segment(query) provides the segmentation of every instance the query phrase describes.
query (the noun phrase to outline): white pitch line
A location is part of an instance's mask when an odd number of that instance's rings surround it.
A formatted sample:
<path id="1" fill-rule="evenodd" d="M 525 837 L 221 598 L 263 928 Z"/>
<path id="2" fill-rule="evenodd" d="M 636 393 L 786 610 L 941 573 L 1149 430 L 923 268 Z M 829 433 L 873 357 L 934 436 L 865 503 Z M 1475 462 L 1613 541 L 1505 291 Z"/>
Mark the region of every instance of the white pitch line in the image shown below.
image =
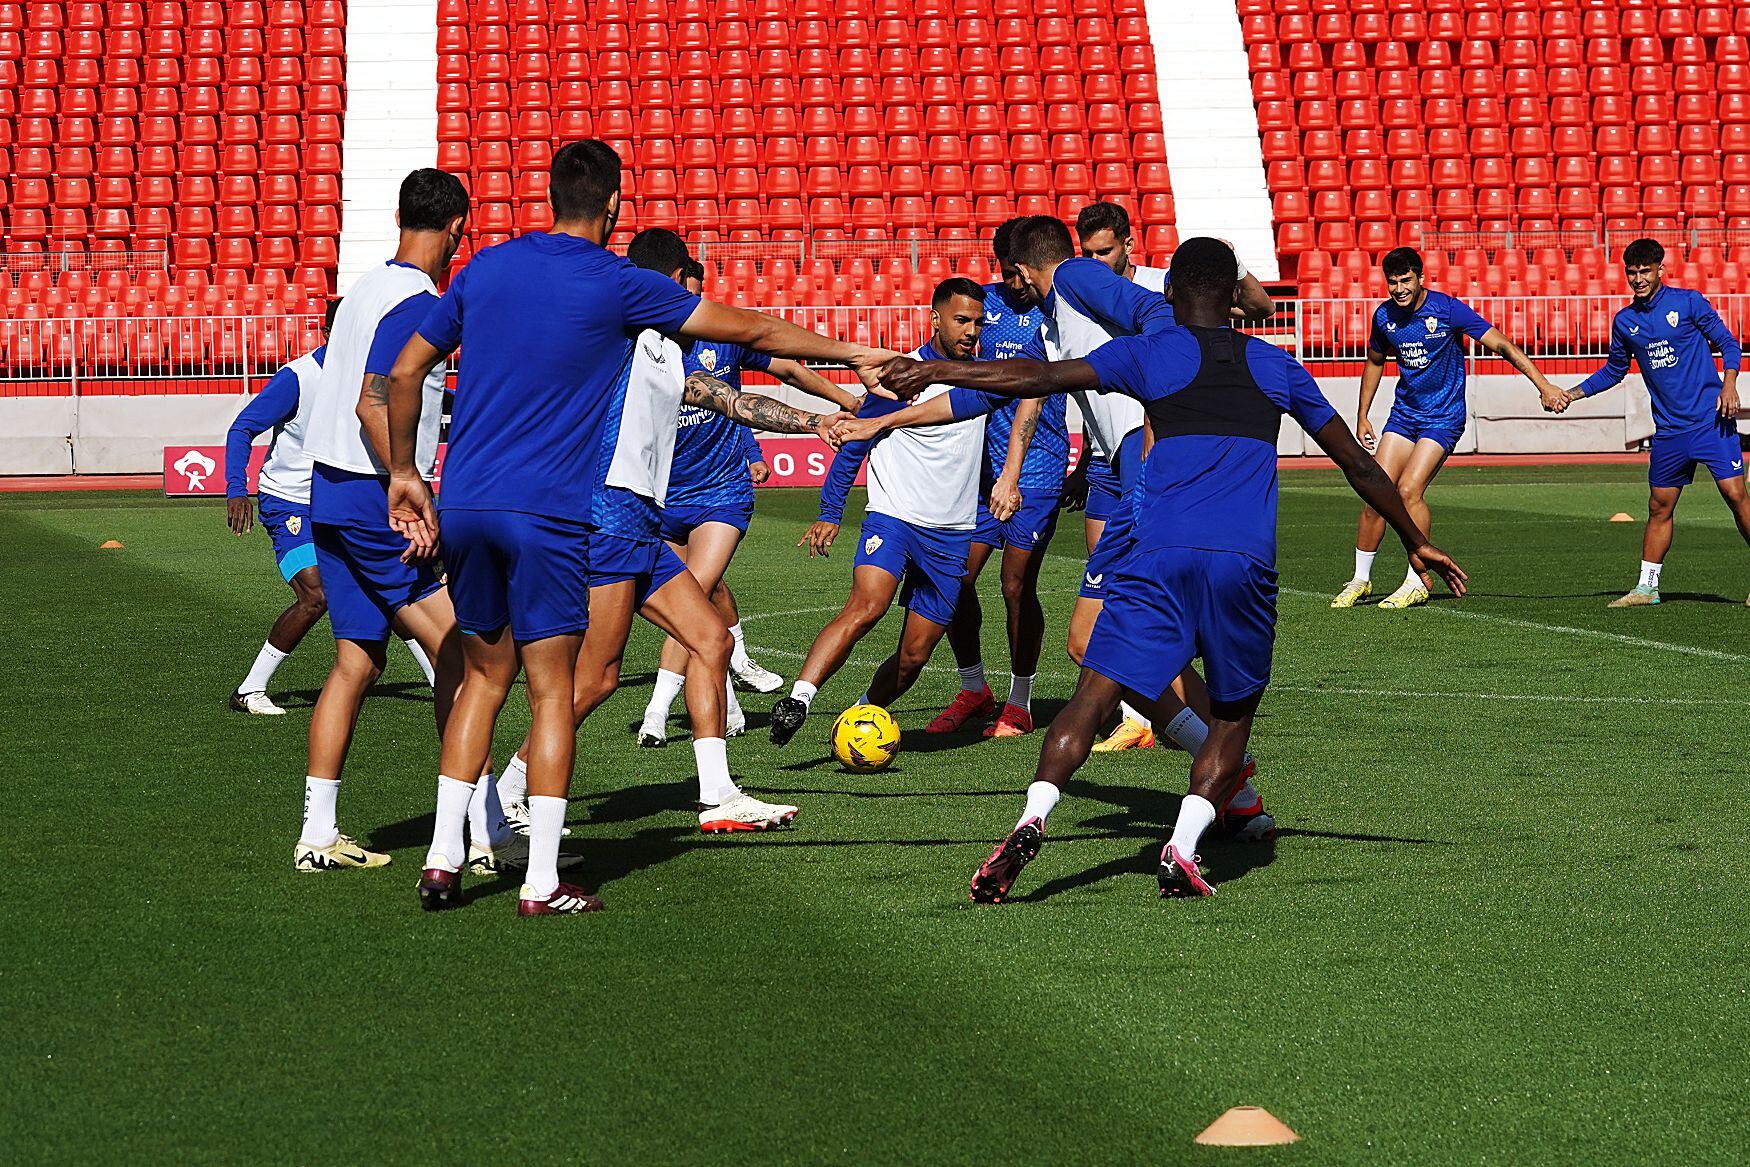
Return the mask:
<path id="1" fill-rule="evenodd" d="M 1670 698 L 1633 695 L 1598 695 L 1576 696 L 1548 694 L 1512 694 L 1489 692 L 1445 691 L 1423 691 L 1283 685 L 1271 684 L 1270 691 L 1314 694 L 1421 699 L 1487 700 L 1571 704 L 1620 704 L 1665 706 L 1726 705 L 1750 707 L 1750 701 L 1723 700 L 1711 698 Z"/>
<path id="2" fill-rule="evenodd" d="M 1550 624 L 1480 612 L 1464 611 L 1445 603 L 1428 609 L 1454 618 L 1476 620 L 1542 632 L 1553 632 L 1633 646 L 1734 663 L 1750 663 L 1750 656 L 1695 646 L 1679 644 L 1592 629 Z M 1317 599 L 1329 599 L 1326 593 L 1282 587 L 1281 594 Z"/>

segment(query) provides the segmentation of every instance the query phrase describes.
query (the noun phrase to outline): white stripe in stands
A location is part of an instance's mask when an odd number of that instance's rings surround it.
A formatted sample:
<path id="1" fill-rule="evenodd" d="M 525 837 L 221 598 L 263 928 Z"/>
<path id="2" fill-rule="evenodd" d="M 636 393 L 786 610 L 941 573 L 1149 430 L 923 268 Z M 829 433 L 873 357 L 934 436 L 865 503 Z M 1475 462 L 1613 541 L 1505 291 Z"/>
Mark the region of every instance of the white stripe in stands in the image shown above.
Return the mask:
<path id="1" fill-rule="evenodd" d="M 433 166 L 436 155 L 437 111 L 436 0 L 349 0 L 347 18 L 347 98 L 342 185 L 343 209 L 337 284 L 343 293 L 359 273 L 393 254 L 396 236 L 394 218 L 400 181 L 414 168 Z"/>
<path id="2" fill-rule="evenodd" d="M 1233 0 L 1147 0 L 1145 7 L 1154 48 L 1163 126 L 1180 239 L 1208 234 L 1230 240 L 1252 273 L 1265 281 L 1279 278 L 1270 198 L 1266 185 L 1260 138 L 1238 12 Z"/>

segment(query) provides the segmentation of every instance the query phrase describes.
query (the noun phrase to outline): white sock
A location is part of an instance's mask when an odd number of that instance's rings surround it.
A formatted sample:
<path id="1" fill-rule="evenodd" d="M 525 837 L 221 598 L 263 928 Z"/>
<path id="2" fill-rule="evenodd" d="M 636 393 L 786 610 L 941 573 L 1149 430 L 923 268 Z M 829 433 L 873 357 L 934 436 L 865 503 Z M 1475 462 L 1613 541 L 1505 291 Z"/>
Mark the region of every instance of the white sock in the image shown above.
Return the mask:
<path id="1" fill-rule="evenodd" d="M 440 775 L 437 784 L 436 812 L 432 842 L 424 864 L 425 868 L 437 868 L 452 872 L 458 870 L 461 863 L 466 857 L 464 842 L 464 827 L 468 820 L 470 804 L 476 792 L 474 785 Z"/>
<path id="2" fill-rule="evenodd" d="M 701 738 L 694 740 L 693 745 L 699 785 L 699 801 L 707 806 L 720 805 L 740 793 L 730 774 L 727 762 L 725 739 L 719 738 Z"/>
<path id="3" fill-rule="evenodd" d="M 474 792 L 468 808 L 468 821 L 469 837 L 475 845 L 497 848 L 514 832 L 507 825 L 495 776 L 489 772 L 480 777 L 474 785 Z"/>
<path id="4" fill-rule="evenodd" d="M 733 681 L 726 677 L 725 686 L 726 695 L 725 708 L 726 722 L 732 722 L 739 720 L 745 721 L 744 714 L 735 691 Z"/>
<path id="5" fill-rule="evenodd" d="M 644 723 L 648 726 L 665 726 L 676 699 L 683 691 L 685 679 L 684 675 L 659 668 L 653 692 L 644 715 Z"/>
<path id="6" fill-rule="evenodd" d="M 1421 587 L 1426 585 L 1421 577 L 1413 567 L 1408 567 L 1404 583 L 1404 587 Z"/>
<path id="7" fill-rule="evenodd" d="M 1009 695 L 1007 703 L 1020 709 L 1030 712 L 1030 702 L 1034 676 L 1024 676 L 1012 675 Z"/>
<path id="8" fill-rule="evenodd" d="M 435 673 L 433 664 L 423 648 L 415 639 L 404 639 L 404 643 L 415 661 L 422 671 L 429 685 L 435 685 Z"/>
<path id="9" fill-rule="evenodd" d="M 1145 727 L 1152 728 L 1151 721 L 1128 703 L 1120 701 L 1120 707 L 1122 714 L 1125 719 L 1139 724 Z"/>
<path id="10" fill-rule="evenodd" d="M 515 805 L 523 803 L 527 796 L 527 765 L 525 760 L 516 754 L 507 764 L 496 786 L 501 805 Z"/>
<path id="11" fill-rule="evenodd" d="M 802 701 L 805 706 L 811 706 L 812 701 L 818 692 L 818 687 L 805 681 L 799 679 L 793 683 L 790 697 Z"/>
<path id="12" fill-rule="evenodd" d="M 1642 560 L 1640 566 L 1641 573 L 1640 575 L 1639 586 L 1654 590 L 1659 588 L 1662 569 L 1662 564 Z"/>
<path id="13" fill-rule="evenodd" d="M 527 800 L 530 814 L 529 856 L 524 885 L 537 898 L 547 898 L 557 890 L 559 883 L 557 860 L 567 809 L 567 798 L 530 795 Z"/>
<path id="14" fill-rule="evenodd" d="M 1352 579 L 1360 581 L 1370 581 L 1372 569 L 1377 552 L 1367 552 L 1357 549 L 1355 553 L 1355 573 Z"/>
<path id="15" fill-rule="evenodd" d="M 338 838 L 336 810 L 340 779 L 329 780 L 307 775 L 306 782 L 304 816 L 300 842 L 317 847 L 331 846 Z"/>
<path id="16" fill-rule="evenodd" d="M 1017 824 L 1017 828 L 1030 819 L 1038 819 L 1042 828 L 1051 812 L 1059 801 L 1061 794 L 1060 788 L 1054 784 L 1044 781 L 1034 781 L 1029 785 L 1026 795 L 1026 804 L 1021 818 Z"/>
<path id="17" fill-rule="evenodd" d="M 869 704 L 868 690 L 864 690 L 859 696 L 854 704 L 857 705 L 865 705 Z"/>
<path id="18" fill-rule="evenodd" d="M 1209 727 L 1194 710 L 1186 707 L 1167 724 L 1164 731 L 1166 736 L 1193 757 L 1199 752 L 1207 738 Z"/>
<path id="19" fill-rule="evenodd" d="M 739 621 L 728 629 L 732 637 L 733 644 L 730 662 L 731 668 L 736 671 L 745 671 L 754 664 L 746 651 L 742 626 Z"/>
<path id="20" fill-rule="evenodd" d="M 276 670 L 289 654 L 281 652 L 268 643 L 264 643 L 244 680 L 238 687 L 237 692 L 244 693 L 265 692 Z"/>
<path id="21" fill-rule="evenodd" d="M 1215 820 L 1216 810 L 1206 798 L 1188 793 L 1181 802 L 1176 823 L 1170 842 L 1185 859 L 1191 859 L 1195 856 L 1198 843 L 1202 835 Z"/>
<path id="22" fill-rule="evenodd" d="M 988 686 L 982 661 L 971 666 L 961 667 L 957 670 L 961 679 L 963 691 L 975 694 L 988 693 Z"/>

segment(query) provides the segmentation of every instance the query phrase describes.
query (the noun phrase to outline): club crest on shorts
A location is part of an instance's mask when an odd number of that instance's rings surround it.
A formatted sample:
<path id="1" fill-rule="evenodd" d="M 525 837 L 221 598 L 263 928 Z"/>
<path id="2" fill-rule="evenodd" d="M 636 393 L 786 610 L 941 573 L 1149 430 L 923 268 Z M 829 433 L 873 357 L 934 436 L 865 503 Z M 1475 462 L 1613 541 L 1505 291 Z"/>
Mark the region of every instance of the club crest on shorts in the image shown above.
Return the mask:
<path id="1" fill-rule="evenodd" d="M 1666 319 L 1669 326 L 1675 327 L 1679 321 L 1679 314 L 1677 310 L 1672 310 L 1666 313 Z"/>
<path id="2" fill-rule="evenodd" d="M 877 534 L 871 534 L 864 542 L 864 550 L 865 554 L 872 554 L 878 550 L 883 544 L 882 538 Z"/>
<path id="3" fill-rule="evenodd" d="M 287 518 L 285 525 L 287 532 L 295 536 L 301 533 L 302 525 L 302 517 L 298 515 L 294 515 Z"/>

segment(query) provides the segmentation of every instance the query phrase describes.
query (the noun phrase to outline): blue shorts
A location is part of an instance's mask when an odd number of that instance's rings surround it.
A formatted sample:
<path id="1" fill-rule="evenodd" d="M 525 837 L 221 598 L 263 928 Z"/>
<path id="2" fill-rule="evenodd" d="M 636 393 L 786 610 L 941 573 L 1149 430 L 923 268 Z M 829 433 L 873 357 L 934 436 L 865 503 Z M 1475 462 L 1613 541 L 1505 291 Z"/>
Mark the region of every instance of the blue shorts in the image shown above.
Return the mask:
<path id="1" fill-rule="evenodd" d="M 1215 702 L 1239 702 L 1260 692 L 1269 682 L 1275 628 L 1277 571 L 1242 553 L 1174 547 L 1137 551 L 1118 569 L 1086 651 L 1084 666 L 1151 700 L 1159 697 L 1194 658 L 1202 657 L 1208 691 Z"/>
<path id="2" fill-rule="evenodd" d="M 684 544 L 694 530 L 707 523 L 723 523 L 745 533 L 750 523 L 753 511 L 753 501 L 722 504 L 665 507 L 661 515 L 660 537 L 666 542 Z"/>
<path id="3" fill-rule="evenodd" d="M 1106 600 L 1109 586 L 1116 580 L 1116 572 L 1133 548 L 1133 510 L 1129 508 L 1118 508 L 1101 533 L 1089 558 L 1078 593 L 1078 597 L 1096 600 Z"/>
<path id="4" fill-rule="evenodd" d="M 908 611 L 941 626 L 950 624 L 966 572 L 972 532 L 923 527 L 884 514 L 868 513 L 864 518 L 854 566 L 873 565 L 902 581 L 900 602 Z"/>
<path id="5" fill-rule="evenodd" d="M 1109 521 L 1116 509 L 1122 494 L 1117 474 L 1106 460 L 1096 455 L 1091 455 L 1087 467 L 1088 490 L 1085 508 L 1085 518 L 1098 521 Z"/>
<path id="6" fill-rule="evenodd" d="M 1435 441 L 1449 454 L 1455 449 L 1466 427 L 1466 419 L 1462 417 L 1428 420 L 1415 418 L 1402 408 L 1393 406 L 1382 432 L 1401 434 L 1413 444 L 1424 439 Z"/>
<path id="7" fill-rule="evenodd" d="M 259 494 L 258 519 L 270 538 L 273 552 L 282 577 L 288 582 L 300 571 L 316 566 L 317 562 L 309 505 L 297 503 L 266 494 Z"/>
<path id="8" fill-rule="evenodd" d="M 1054 532 L 1061 500 L 1061 491 L 1047 490 L 1022 490 L 1020 508 L 1007 520 L 1000 522 L 991 515 L 984 498 L 979 501 L 976 525 L 972 533 L 972 542 L 998 548 L 1009 547 L 1030 551 L 1048 544 Z"/>
<path id="9" fill-rule="evenodd" d="M 584 631 L 588 626 L 587 564 L 588 530 L 580 523 L 520 512 L 444 508 L 440 516 L 443 552 L 458 625 L 467 634 L 492 633 L 509 626 L 516 641 L 525 642 Z"/>
<path id="10" fill-rule="evenodd" d="M 404 537 L 390 529 L 314 522 L 313 526 L 316 557 L 327 599 L 332 634 L 337 640 L 386 641 L 396 612 L 435 593 L 443 586 L 431 564 L 404 564 L 400 558 L 408 546 Z"/>
<path id="11" fill-rule="evenodd" d="M 592 588 L 628 581 L 635 582 L 635 608 L 642 607 L 648 598 L 677 576 L 687 570 L 686 566 L 667 544 L 658 539 L 642 539 L 596 531 L 590 533 L 588 543 L 588 585 Z"/>
<path id="12" fill-rule="evenodd" d="M 1650 442 L 1649 483 L 1652 488 L 1682 487 L 1692 483 L 1696 466 L 1704 464 L 1717 482 L 1744 475 L 1743 456 L 1735 423 L 1727 422 L 1719 425 L 1708 425 L 1673 434 L 1656 433 Z"/>

